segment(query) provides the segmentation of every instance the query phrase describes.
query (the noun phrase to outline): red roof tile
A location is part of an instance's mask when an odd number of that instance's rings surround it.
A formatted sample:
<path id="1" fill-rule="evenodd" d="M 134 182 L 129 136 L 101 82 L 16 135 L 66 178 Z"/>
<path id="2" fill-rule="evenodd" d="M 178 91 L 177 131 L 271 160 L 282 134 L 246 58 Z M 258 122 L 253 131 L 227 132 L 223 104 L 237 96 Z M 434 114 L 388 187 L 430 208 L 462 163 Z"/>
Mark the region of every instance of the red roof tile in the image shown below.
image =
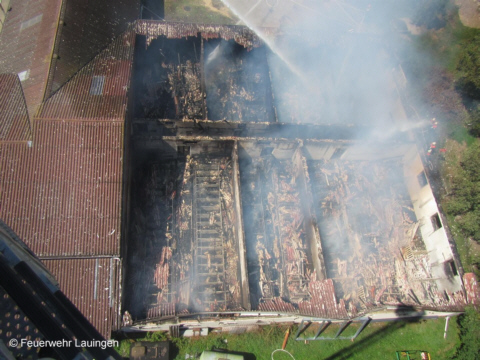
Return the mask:
<path id="1" fill-rule="evenodd" d="M 478 283 L 474 273 L 465 273 L 463 278 L 468 302 L 471 304 L 475 305 L 479 305 L 480 303 L 480 288 L 478 285 Z"/>
<path id="2" fill-rule="evenodd" d="M 38 119 L 99 120 L 110 120 L 123 121 L 127 100 L 127 91 L 129 86 L 133 55 L 135 36 L 134 31 L 130 30 L 117 38 L 113 43 L 82 69 L 68 82 L 46 101 L 39 112 Z"/>
<path id="3" fill-rule="evenodd" d="M 318 317 L 334 319 L 345 319 L 349 317 L 345 305 L 343 298 L 337 303 L 333 281 L 330 279 L 320 281 L 311 281 L 309 284 L 309 292 L 312 300 L 300 302 L 299 305 L 300 313 Z"/>
<path id="4" fill-rule="evenodd" d="M 3 29 L 0 35 L 0 72 L 17 74 L 26 71 L 28 72 L 28 78 L 22 82 L 26 101 L 30 118 L 34 115 L 43 98 L 48 76 L 62 0 L 39 0 L 33 1 L 11 0 L 10 5 L 12 9 L 7 15 Z"/>
<path id="5" fill-rule="evenodd" d="M 16 74 L 0 74 L 0 142 L 5 141 L 24 141 L 31 140 L 31 130 L 29 118 L 25 101 L 19 78 Z"/>
<path id="6" fill-rule="evenodd" d="M 0 166 L 1 202 L 0 215 L 18 234 L 38 256 L 66 255 L 119 255 L 119 245 L 121 221 L 121 202 L 123 163 L 123 123 L 110 123 L 45 121 L 39 121 L 36 126 L 33 145 L 30 149 L 26 144 L 0 144 Z"/>
<path id="7" fill-rule="evenodd" d="M 55 276 L 58 281 L 62 291 L 97 329 L 105 338 L 111 338 L 111 330 L 116 330 L 119 324 L 119 303 L 120 293 L 117 285 L 120 280 L 120 275 L 121 267 L 118 258 L 108 258 L 73 259 L 51 260 L 43 260 L 43 262 L 51 273 Z"/>
<path id="8" fill-rule="evenodd" d="M 275 298 L 266 302 L 259 304 L 259 310 L 284 313 L 299 313 L 305 316 L 310 316 L 333 319 L 345 319 L 350 317 L 346 309 L 344 300 L 342 298 L 338 304 L 337 301 L 333 281 L 330 279 L 319 281 L 311 280 L 308 287 L 311 298 L 307 301 L 302 301 L 295 305 L 284 301 L 280 298 Z"/>

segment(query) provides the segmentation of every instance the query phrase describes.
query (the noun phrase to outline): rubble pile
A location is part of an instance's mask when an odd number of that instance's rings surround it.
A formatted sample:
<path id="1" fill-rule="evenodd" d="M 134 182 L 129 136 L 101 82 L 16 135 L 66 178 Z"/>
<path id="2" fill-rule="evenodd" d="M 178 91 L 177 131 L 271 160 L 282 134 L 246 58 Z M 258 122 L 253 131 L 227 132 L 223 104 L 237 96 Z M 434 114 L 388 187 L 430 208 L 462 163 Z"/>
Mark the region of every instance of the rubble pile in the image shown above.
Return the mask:
<path id="1" fill-rule="evenodd" d="M 262 303 L 268 303 L 278 297 L 286 298 L 294 303 L 310 299 L 308 284 L 312 269 L 309 250 L 305 240 L 302 210 L 299 194 L 291 161 L 279 161 L 272 156 L 253 160 L 251 164 L 245 164 L 241 167 L 242 183 L 242 201 L 245 224 L 245 233 L 247 245 L 247 262 L 249 269 L 250 291 L 253 307 L 258 305 L 260 309 L 269 307 L 269 304 L 262 307 Z"/>
<path id="2" fill-rule="evenodd" d="M 274 115 L 272 102 L 271 87 L 268 69 L 266 63 L 265 48 L 249 51 L 221 40 L 206 56 L 205 75 L 208 112 L 209 119 L 214 120 L 222 120 L 222 119 L 253 122 L 274 122 Z"/>
<path id="3" fill-rule="evenodd" d="M 200 63 L 193 63 L 188 60 L 185 65 L 171 66 L 174 68 L 169 70 L 168 77 L 170 89 L 175 103 L 177 118 L 198 119 L 202 119 L 204 116 L 204 95 L 201 88 L 200 77 Z"/>
<path id="4" fill-rule="evenodd" d="M 135 270 L 129 273 L 127 284 L 133 290 L 129 293 L 130 311 L 133 318 L 141 318 L 146 316 L 147 309 L 152 304 L 164 304 L 173 302 L 169 286 L 174 255 L 175 219 L 173 215 L 176 183 L 176 172 L 180 170 L 183 165 L 172 162 L 153 163 L 150 168 L 143 171 L 138 185 L 139 191 L 132 201 L 136 204 L 132 218 L 131 236 L 133 240 L 129 260 L 129 267 Z M 171 312 L 167 306 L 148 309 L 150 317 Z"/>
<path id="5" fill-rule="evenodd" d="M 204 119 L 205 103 L 205 97 L 201 86 L 200 63 L 191 60 L 187 60 L 182 64 L 165 62 L 160 57 L 157 63 L 152 68 L 145 70 L 139 88 L 141 109 L 139 116 L 148 118 Z"/>
<path id="6" fill-rule="evenodd" d="M 439 293 L 435 279 L 431 271 L 425 246 L 421 238 L 413 208 L 403 181 L 402 165 L 398 162 L 370 162 L 362 161 L 352 162 L 351 161 L 312 161 L 308 163 L 312 191 L 314 195 L 316 215 L 323 246 L 327 275 L 334 282 L 336 295 L 347 303 L 351 312 L 362 311 L 376 306 L 405 304 L 426 306 L 448 302 L 450 298 L 446 293 Z"/>

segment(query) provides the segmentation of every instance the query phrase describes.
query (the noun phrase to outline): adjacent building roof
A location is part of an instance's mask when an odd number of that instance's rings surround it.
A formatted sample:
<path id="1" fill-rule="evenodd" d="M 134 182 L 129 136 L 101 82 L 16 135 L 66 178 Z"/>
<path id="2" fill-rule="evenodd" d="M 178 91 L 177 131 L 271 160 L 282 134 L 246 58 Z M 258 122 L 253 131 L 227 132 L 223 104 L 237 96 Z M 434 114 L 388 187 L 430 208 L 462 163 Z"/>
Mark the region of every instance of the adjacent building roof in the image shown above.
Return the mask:
<path id="1" fill-rule="evenodd" d="M 133 58 L 133 46 L 135 39 L 135 33 L 129 30 L 117 38 L 110 46 L 105 49 L 44 103 L 36 119 L 103 120 L 112 120 L 123 121 L 126 107 L 127 95 Z"/>
<path id="2" fill-rule="evenodd" d="M 123 172 L 124 121 L 133 56 L 135 32 L 127 31 L 116 39 L 52 96 L 33 119 L 33 142 L 0 142 L 0 216 L 39 257 L 44 260 L 48 268 L 58 279 L 62 290 L 104 336 L 109 338 L 112 329 L 116 327 L 118 316 L 118 290 L 120 266 L 117 257 L 120 252 L 121 203 Z"/>
<path id="3" fill-rule="evenodd" d="M 0 35 L 0 73 L 19 74 L 21 80 L 30 117 L 32 117 L 43 99 L 52 57 L 62 1 L 58 0 L 41 0 L 31 1 L 11 0 L 10 6 L 12 10 L 7 14 L 3 29 Z"/>
<path id="4" fill-rule="evenodd" d="M 24 141 L 31 140 L 31 128 L 28 113 L 19 78 L 16 74 L 0 74 L 0 118 L 2 120 L 0 124 L 0 142 L 10 141 Z"/>
<path id="5" fill-rule="evenodd" d="M 87 1 L 38 0 L 34 1 L 11 0 L 11 10 L 7 14 L 0 38 L 0 73 L 20 74 L 30 117 L 33 117 L 42 101 L 56 91 L 97 55 L 103 49 L 110 45 L 113 39 L 126 30 L 129 24 L 139 17 L 139 1 L 118 0 L 113 7 L 109 0 Z"/>
<path id="6" fill-rule="evenodd" d="M 98 258 L 79 259 L 74 259 L 42 260 L 48 269 L 56 278 L 59 282 L 60 288 L 89 321 L 92 323 L 103 336 L 109 338 L 112 331 L 117 328 L 119 319 L 119 302 L 120 294 L 118 286 L 120 279 L 120 272 L 121 266 L 118 258 Z"/>
<path id="7" fill-rule="evenodd" d="M 66 1 L 62 13 L 62 22 L 57 37 L 56 53 L 59 59 L 54 59 L 50 76 L 50 82 L 47 90 L 49 94 L 56 91 L 84 66 L 92 60 L 98 53 L 111 44 L 112 40 L 126 30 L 129 23 L 135 21 L 139 14 L 139 0 L 116 0 L 114 6 L 110 0 L 98 0 L 94 1 Z"/>
<path id="8" fill-rule="evenodd" d="M 35 131 L 35 140 L 32 147 L 22 144 L 1 144 L 2 157 L 1 158 L 2 206 L 0 215 L 38 256 L 119 255 L 121 189 L 122 183 L 123 125 L 116 123 L 106 123 L 42 121 L 37 123 Z"/>

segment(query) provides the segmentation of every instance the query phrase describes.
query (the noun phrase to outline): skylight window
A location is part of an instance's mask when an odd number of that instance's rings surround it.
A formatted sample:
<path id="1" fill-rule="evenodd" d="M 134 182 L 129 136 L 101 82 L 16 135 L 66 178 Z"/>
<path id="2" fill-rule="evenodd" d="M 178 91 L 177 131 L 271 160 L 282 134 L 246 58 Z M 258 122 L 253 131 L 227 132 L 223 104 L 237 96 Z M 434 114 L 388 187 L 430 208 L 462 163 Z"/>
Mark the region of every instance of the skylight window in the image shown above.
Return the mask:
<path id="1" fill-rule="evenodd" d="M 105 81 L 105 76 L 93 76 L 90 89 L 90 95 L 102 95 L 103 93 L 103 89 Z"/>
<path id="2" fill-rule="evenodd" d="M 20 31 L 24 30 L 42 21 L 43 14 L 40 14 L 26 21 L 21 23 Z"/>
<path id="3" fill-rule="evenodd" d="M 29 77 L 29 71 L 31 70 L 26 70 L 24 71 L 23 71 L 19 73 L 18 72 L 18 76 L 21 82 L 22 82 L 28 79 Z"/>

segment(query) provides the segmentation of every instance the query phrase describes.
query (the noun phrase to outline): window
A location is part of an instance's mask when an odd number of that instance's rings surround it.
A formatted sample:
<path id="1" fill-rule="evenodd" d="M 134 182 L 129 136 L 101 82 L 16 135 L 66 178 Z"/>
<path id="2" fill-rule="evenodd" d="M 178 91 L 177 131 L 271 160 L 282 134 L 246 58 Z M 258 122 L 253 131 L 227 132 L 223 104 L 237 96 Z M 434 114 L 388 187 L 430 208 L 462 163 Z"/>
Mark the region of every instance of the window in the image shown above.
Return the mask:
<path id="1" fill-rule="evenodd" d="M 417 175 L 417 179 L 420 186 L 422 188 L 428 184 L 428 181 L 426 175 L 424 171 L 421 172 L 421 173 Z"/>
<path id="2" fill-rule="evenodd" d="M 22 82 L 28 79 L 29 77 L 29 70 L 24 70 L 26 71 L 23 71 L 19 73 L 18 72 L 18 76 L 21 82 Z"/>
<path id="3" fill-rule="evenodd" d="M 102 95 L 103 93 L 103 89 L 105 81 L 105 76 L 93 76 L 90 89 L 90 95 Z"/>
<path id="4" fill-rule="evenodd" d="M 264 148 L 262 148 L 260 156 L 265 157 L 263 156 L 268 156 L 272 154 L 274 149 L 273 147 L 268 147 L 268 146 Z"/>
<path id="5" fill-rule="evenodd" d="M 26 21 L 21 23 L 20 31 L 21 31 L 34 25 L 42 21 L 43 14 L 40 14 Z"/>
<path id="6" fill-rule="evenodd" d="M 439 214 L 437 213 L 432 216 L 431 217 L 432 227 L 433 225 L 434 231 L 435 231 L 443 227 L 442 226 L 442 225 Z"/>
<path id="7" fill-rule="evenodd" d="M 289 150 L 293 149 L 296 144 L 292 142 L 288 143 L 282 143 L 278 145 L 278 149 L 281 150 Z"/>
<path id="8" fill-rule="evenodd" d="M 458 273 L 454 260 L 451 260 L 447 263 L 450 265 L 450 269 L 455 277 L 456 275 L 457 277 Z"/>
<path id="9" fill-rule="evenodd" d="M 177 151 L 180 155 L 187 156 L 185 155 L 190 155 L 190 146 L 177 146 Z"/>
<path id="10" fill-rule="evenodd" d="M 331 160 L 340 159 L 341 156 L 345 153 L 346 149 L 347 148 L 341 147 L 338 148 L 337 147 L 331 157 Z"/>

